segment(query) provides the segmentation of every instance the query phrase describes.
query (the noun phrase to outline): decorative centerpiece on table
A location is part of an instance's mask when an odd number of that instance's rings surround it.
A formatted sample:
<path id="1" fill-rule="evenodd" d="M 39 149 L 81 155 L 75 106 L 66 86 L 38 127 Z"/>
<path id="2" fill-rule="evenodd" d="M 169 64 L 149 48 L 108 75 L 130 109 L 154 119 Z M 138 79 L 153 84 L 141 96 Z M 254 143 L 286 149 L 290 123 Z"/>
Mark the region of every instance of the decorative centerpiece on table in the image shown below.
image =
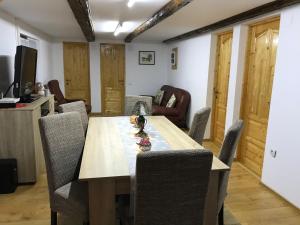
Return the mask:
<path id="1" fill-rule="evenodd" d="M 151 150 L 151 143 L 149 139 L 149 137 L 144 137 L 143 139 L 142 137 L 139 143 L 136 144 L 138 144 L 141 151 L 147 151 Z"/>
<path id="2" fill-rule="evenodd" d="M 144 133 L 144 128 L 147 122 L 146 118 L 142 115 L 140 115 L 135 118 L 135 122 L 136 126 L 139 130 L 135 135 L 136 137 L 140 137 L 143 138 L 148 137 L 148 135 L 145 131 Z"/>

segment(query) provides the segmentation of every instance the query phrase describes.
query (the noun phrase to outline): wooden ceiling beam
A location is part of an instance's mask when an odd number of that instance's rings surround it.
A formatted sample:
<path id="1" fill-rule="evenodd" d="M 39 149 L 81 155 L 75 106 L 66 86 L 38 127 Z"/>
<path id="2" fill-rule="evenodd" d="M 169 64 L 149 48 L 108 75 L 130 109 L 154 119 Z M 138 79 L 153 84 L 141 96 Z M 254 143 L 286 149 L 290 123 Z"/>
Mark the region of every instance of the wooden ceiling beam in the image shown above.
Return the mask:
<path id="1" fill-rule="evenodd" d="M 275 11 L 282 9 L 286 7 L 294 5 L 300 3 L 300 0 L 276 0 L 274 1 L 244 12 L 228 18 L 209 25 L 191 31 L 177 36 L 163 41 L 164 43 L 168 43 L 176 41 L 183 40 L 202 35 L 206 33 L 214 31 L 218 29 L 222 28 L 250 19 Z"/>
<path id="2" fill-rule="evenodd" d="M 146 21 L 137 28 L 125 38 L 125 42 L 130 42 L 135 38 L 147 30 L 151 28 L 162 21 L 176 12 L 194 0 L 171 0 L 159 10 L 155 13 Z"/>
<path id="3" fill-rule="evenodd" d="M 88 42 L 92 42 L 95 41 L 95 35 L 93 27 L 91 18 L 90 13 L 89 3 L 88 0 L 68 0 L 68 2 L 78 23 L 80 25 L 81 29 L 84 34 L 86 39 Z"/>

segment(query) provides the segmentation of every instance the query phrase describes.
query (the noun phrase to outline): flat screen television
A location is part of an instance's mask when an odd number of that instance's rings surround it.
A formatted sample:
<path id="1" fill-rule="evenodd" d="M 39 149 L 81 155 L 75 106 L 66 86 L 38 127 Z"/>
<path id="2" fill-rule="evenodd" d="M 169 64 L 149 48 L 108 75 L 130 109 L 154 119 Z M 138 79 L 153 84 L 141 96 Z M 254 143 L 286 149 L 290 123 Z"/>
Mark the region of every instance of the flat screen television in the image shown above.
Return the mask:
<path id="1" fill-rule="evenodd" d="M 36 78 L 37 58 L 37 50 L 35 49 L 24 46 L 17 46 L 15 58 L 15 65 L 14 86 L 13 93 L 16 98 L 21 98 L 21 102 L 23 100 L 30 99 L 31 93 L 33 92 L 35 85 Z"/>

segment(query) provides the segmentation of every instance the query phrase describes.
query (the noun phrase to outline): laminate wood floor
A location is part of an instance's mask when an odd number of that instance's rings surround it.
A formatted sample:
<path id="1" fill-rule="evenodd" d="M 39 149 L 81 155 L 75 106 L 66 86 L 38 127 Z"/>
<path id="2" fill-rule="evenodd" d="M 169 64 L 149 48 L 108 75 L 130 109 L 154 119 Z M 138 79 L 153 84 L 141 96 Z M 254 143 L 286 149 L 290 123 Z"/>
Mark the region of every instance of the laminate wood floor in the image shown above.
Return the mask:
<path id="1" fill-rule="evenodd" d="M 234 162 L 229 183 L 228 195 L 225 204 L 227 208 L 242 225 L 300 225 L 300 210 L 296 208 L 261 184 L 260 185 L 259 179 L 242 167 L 238 162 Z M 42 175 L 39 180 L 35 185 L 19 186 L 15 193 L 6 195 L 0 195 L 0 225 L 50 225 L 50 215 L 46 175 Z M 68 225 L 81 225 L 78 220 L 70 218 L 59 218 L 59 224 Z M 205 142 L 203 145 L 212 150 L 217 156 L 218 148 L 209 142 Z"/>
<path id="2" fill-rule="evenodd" d="M 225 202 L 225 206 L 242 225 L 300 225 L 300 210 L 293 206 L 285 200 L 260 183 L 260 179 L 246 169 L 238 162 L 234 162 L 233 164 L 228 187 L 228 195 Z M 219 152 L 219 148 L 212 143 L 207 141 L 202 144 L 207 148 L 213 151 L 216 156 Z"/>

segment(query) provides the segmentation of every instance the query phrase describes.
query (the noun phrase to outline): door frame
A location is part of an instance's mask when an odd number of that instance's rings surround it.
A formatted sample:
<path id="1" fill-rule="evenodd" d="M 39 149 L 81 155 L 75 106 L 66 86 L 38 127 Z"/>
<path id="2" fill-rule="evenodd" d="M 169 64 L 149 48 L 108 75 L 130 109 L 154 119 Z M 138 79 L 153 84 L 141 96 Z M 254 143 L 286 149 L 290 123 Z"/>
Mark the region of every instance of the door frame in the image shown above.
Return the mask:
<path id="1" fill-rule="evenodd" d="M 214 74 L 213 84 L 212 93 L 212 106 L 211 115 L 210 134 L 210 141 L 212 141 L 214 140 L 214 136 L 215 118 L 215 113 L 216 101 L 215 94 L 216 96 L 215 90 L 217 83 L 217 77 L 219 62 L 219 57 L 220 49 L 219 36 L 231 33 L 233 38 L 233 29 L 231 29 L 220 33 L 216 33 L 217 41 L 216 46 L 217 44 L 216 51 L 215 59 Z M 226 116 L 225 118 L 225 128 L 226 126 Z M 231 49 L 231 57 L 232 55 L 232 47 Z M 229 82 L 229 81 L 230 77 L 228 80 L 228 84 Z M 227 107 L 226 109 L 226 114 L 227 112 Z M 228 96 L 228 92 L 227 90 L 227 94 Z"/>
<path id="2" fill-rule="evenodd" d="M 123 67 L 124 75 L 124 97 L 123 104 L 122 108 L 124 112 L 125 108 L 125 104 L 126 86 L 126 45 L 121 43 L 100 43 L 99 55 L 100 57 L 100 84 L 101 92 L 100 90 L 101 98 L 101 116 L 106 116 L 104 112 L 104 92 L 103 83 L 102 68 L 101 51 L 101 46 L 104 45 L 125 46 L 124 47 L 124 69 Z"/>
<path id="3" fill-rule="evenodd" d="M 251 43 L 252 38 L 251 37 L 252 30 L 251 28 L 258 25 L 262 25 L 268 23 L 278 20 L 280 21 L 281 17 L 280 15 L 276 15 L 269 18 L 265 18 L 265 19 L 248 24 L 247 44 L 245 58 L 246 56 L 245 62 L 243 75 L 242 88 L 242 94 L 240 102 L 240 109 L 239 118 L 240 118 L 244 121 L 243 117 L 245 112 L 245 108 L 243 103 L 246 101 L 246 97 L 248 86 L 249 65 L 250 61 Z M 236 151 L 237 160 L 240 161 L 242 157 L 242 149 L 241 151 L 244 136 L 243 132 L 237 147 L 237 153 Z M 248 171 L 250 171 L 257 176 L 258 176 L 257 174 L 250 170 Z M 268 133 L 268 128 L 266 132 Z M 269 122 L 269 117 L 268 120 Z"/>

